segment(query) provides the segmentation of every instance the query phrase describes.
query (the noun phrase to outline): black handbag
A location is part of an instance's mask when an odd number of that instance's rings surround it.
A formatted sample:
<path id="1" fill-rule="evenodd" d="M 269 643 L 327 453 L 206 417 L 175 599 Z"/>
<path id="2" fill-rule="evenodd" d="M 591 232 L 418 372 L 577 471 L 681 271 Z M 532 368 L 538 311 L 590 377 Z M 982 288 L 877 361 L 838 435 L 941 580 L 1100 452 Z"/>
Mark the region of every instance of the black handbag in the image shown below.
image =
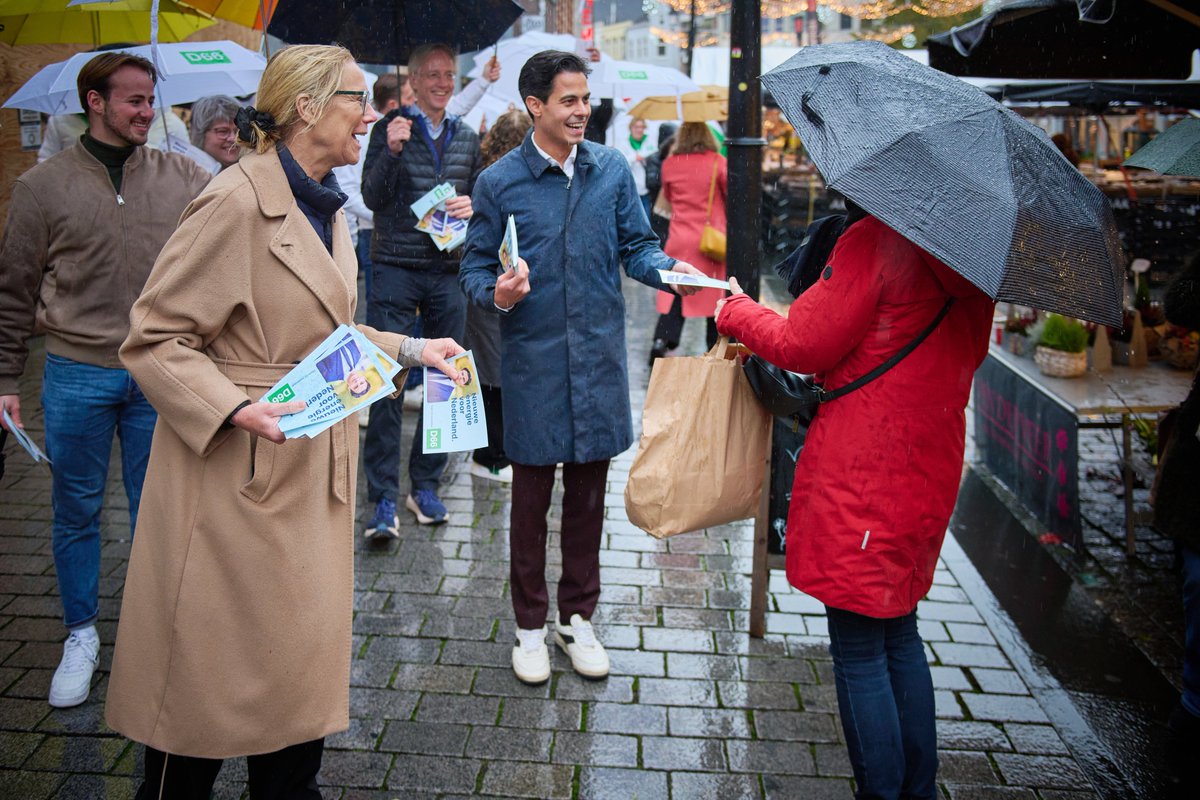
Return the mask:
<path id="1" fill-rule="evenodd" d="M 794 423 L 806 426 L 810 425 L 820 405 L 843 396 L 878 378 L 902 360 L 933 332 L 949 311 L 955 298 L 949 297 L 937 315 L 917 336 L 894 355 L 874 369 L 850 383 L 836 389 L 827 391 L 813 380 L 812 376 L 790 372 L 774 365 L 757 355 L 751 355 L 744 364 L 743 368 L 752 389 L 765 408 L 773 415 L 792 419 Z"/>

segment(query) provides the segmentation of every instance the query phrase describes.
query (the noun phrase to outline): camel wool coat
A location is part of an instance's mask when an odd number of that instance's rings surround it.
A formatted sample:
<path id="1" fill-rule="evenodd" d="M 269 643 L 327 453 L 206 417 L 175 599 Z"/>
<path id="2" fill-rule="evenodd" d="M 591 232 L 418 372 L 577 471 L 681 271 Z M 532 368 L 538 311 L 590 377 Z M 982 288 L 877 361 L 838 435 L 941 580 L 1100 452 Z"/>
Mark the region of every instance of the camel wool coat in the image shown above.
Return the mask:
<path id="1" fill-rule="evenodd" d="M 294 199 L 276 151 L 248 155 L 216 177 L 184 213 L 178 229 L 165 246 L 131 315 L 131 330 L 119 356 L 159 413 L 126 581 L 107 699 L 108 725 L 133 740 L 172 754 L 212 758 L 268 753 L 347 729 L 352 617 L 354 513 L 358 437 L 356 415 L 313 438 L 274 444 L 222 423 L 243 400 L 256 400 L 341 323 L 353 323 L 357 266 L 343 211 L 335 212 L 332 257 Z M 399 361 L 400 336 L 360 327 L 370 339 Z"/>

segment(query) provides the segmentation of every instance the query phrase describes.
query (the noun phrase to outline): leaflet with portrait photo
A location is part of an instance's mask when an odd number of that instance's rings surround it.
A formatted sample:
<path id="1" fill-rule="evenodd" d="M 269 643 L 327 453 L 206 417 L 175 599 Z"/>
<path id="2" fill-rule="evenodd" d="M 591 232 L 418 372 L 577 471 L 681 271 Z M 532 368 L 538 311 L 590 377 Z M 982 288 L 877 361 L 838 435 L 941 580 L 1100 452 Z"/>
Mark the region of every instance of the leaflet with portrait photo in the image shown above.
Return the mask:
<path id="1" fill-rule="evenodd" d="M 441 251 L 451 250 L 459 246 L 465 241 L 468 224 L 466 220 L 455 218 L 446 211 L 445 202 L 457 196 L 454 186 L 444 181 L 409 206 L 418 220 L 415 228 L 428 234 Z"/>
<path id="2" fill-rule="evenodd" d="M 45 463 L 51 466 L 51 461 L 45 453 L 22 428 L 18 427 L 10 415 L 7 409 L 3 409 L 0 413 L 4 423 L 20 446 L 32 457 L 35 463 Z"/>
<path id="3" fill-rule="evenodd" d="M 506 231 L 498 252 L 499 263 L 504 271 L 515 269 L 519 256 L 519 252 L 515 220 L 514 215 L 509 215 L 506 226 Z"/>
<path id="4" fill-rule="evenodd" d="M 729 281 L 660 269 L 658 273 L 663 283 L 669 285 L 677 285 L 694 286 L 704 288 L 730 289 Z"/>
<path id="5" fill-rule="evenodd" d="M 303 360 L 263 396 L 262 401 L 278 403 L 303 400 L 308 404 L 303 411 L 281 417 L 279 425 L 286 438 L 311 438 L 350 415 L 395 392 L 392 379 L 401 371 L 400 365 L 372 343 L 357 329 L 347 325 L 341 325 Z"/>
<path id="6" fill-rule="evenodd" d="M 457 452 L 487 447 L 488 441 L 486 421 L 479 381 L 472 352 L 466 351 L 448 360 L 460 371 L 467 373 L 467 382 L 461 385 L 453 382 L 440 370 L 424 367 L 424 398 L 422 414 L 424 431 L 423 452 L 427 454 Z"/>

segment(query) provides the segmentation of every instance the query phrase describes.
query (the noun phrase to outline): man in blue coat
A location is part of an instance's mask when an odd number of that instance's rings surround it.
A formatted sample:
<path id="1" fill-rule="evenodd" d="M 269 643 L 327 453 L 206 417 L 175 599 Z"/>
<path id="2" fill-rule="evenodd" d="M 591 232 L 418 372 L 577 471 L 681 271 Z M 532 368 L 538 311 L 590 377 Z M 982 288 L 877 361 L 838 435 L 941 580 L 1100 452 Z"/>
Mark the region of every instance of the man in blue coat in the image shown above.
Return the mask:
<path id="1" fill-rule="evenodd" d="M 520 73 L 519 88 L 535 125 L 523 143 L 481 174 L 472 193 L 473 215 L 460 270 L 460 282 L 470 302 L 501 315 L 501 363 L 506 451 L 514 465 L 510 537 L 512 598 L 518 627 L 512 665 L 519 680 L 536 685 L 550 678 L 549 654 L 545 643 L 548 596 L 544 575 L 548 512 L 557 463 L 563 463 L 562 556 L 555 638 L 581 676 L 598 679 L 608 676 L 609 659 L 589 623 L 600 593 L 599 560 L 608 461 L 633 443 L 624 334 L 625 313 L 619 267 L 623 261 L 627 275 L 655 289 L 665 289 L 656 272 L 662 269 L 700 275 L 694 267 L 665 256 L 651 230 L 626 161 L 617 151 L 583 140 L 590 113 L 587 64 L 573 54 L 549 50 L 531 57 Z M 498 252 L 510 214 L 515 220 L 520 257 L 515 268 L 498 275 Z"/>

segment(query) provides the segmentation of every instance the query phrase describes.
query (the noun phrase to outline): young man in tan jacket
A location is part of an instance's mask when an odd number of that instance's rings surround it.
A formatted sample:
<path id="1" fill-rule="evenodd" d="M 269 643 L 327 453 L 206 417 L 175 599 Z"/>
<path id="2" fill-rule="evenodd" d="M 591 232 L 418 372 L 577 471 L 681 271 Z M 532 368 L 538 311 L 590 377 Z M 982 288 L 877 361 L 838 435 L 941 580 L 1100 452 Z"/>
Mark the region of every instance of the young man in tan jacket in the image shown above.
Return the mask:
<path id="1" fill-rule="evenodd" d="M 123 479 L 129 503 L 131 536 L 134 528 L 156 414 L 118 359 L 118 349 L 129 332 L 129 313 L 158 255 L 188 203 L 203 189 L 211 175 L 188 158 L 144 147 L 153 117 L 155 70 L 149 60 L 112 51 L 98 55 L 84 66 L 78 77 L 79 95 L 90 125 L 79 142 L 26 172 L 14 185 L 8 219 L 0 244 L 0 406 L 21 426 L 19 383 L 28 354 L 26 340 L 37 331 L 46 333 L 43 396 L 47 450 L 52 463 L 53 551 L 68 638 L 49 690 L 49 704 L 58 707 L 76 706 L 87 699 L 100 648 L 96 628 L 101 545 L 99 524 L 114 430 L 120 437 Z"/>

